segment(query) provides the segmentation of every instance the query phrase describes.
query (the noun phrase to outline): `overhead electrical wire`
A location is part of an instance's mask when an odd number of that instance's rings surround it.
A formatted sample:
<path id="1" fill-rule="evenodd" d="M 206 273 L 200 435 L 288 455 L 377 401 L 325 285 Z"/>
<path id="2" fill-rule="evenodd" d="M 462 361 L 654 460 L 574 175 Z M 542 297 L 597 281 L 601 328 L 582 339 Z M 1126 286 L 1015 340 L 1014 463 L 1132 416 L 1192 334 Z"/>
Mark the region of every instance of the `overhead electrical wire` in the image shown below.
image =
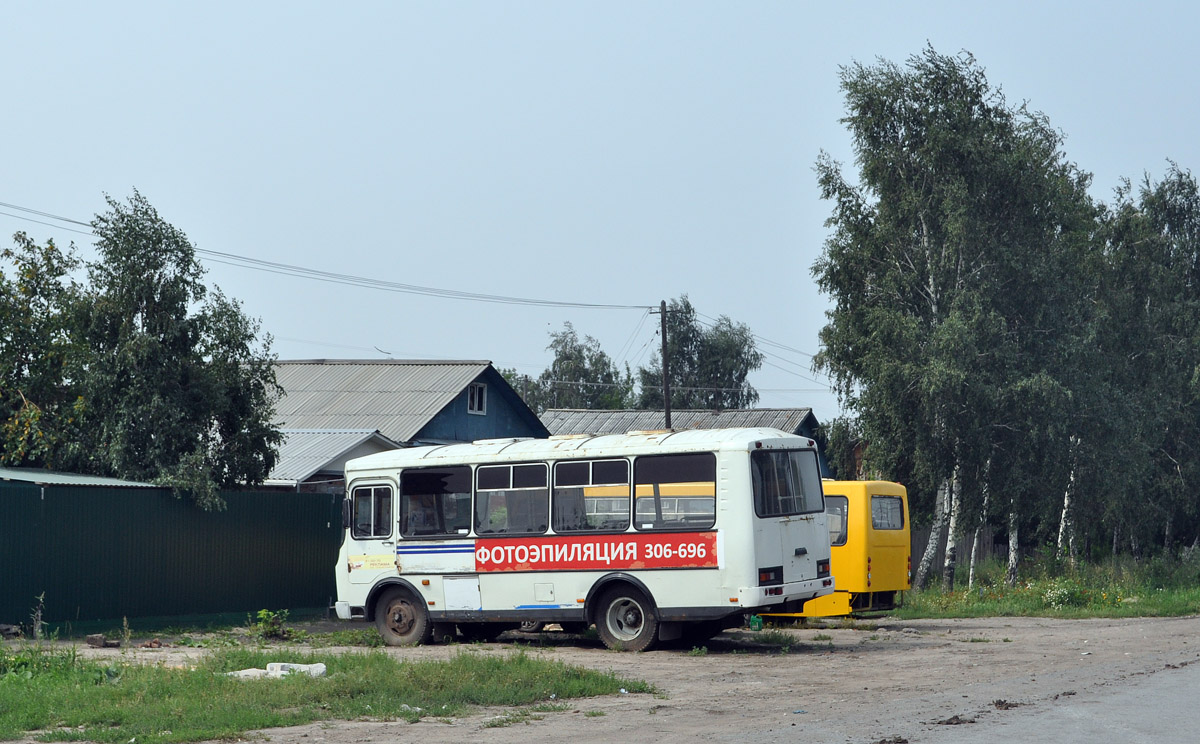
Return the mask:
<path id="1" fill-rule="evenodd" d="M 242 256 L 226 252 L 195 248 L 195 252 L 206 257 L 208 262 L 329 283 L 447 299 L 525 306 L 607 310 L 636 310 L 647 311 L 623 346 L 618 358 L 624 355 L 643 328 L 650 311 L 657 310 L 656 306 L 572 302 L 479 293 L 409 284 L 321 270 Z M 0 202 L 0 206 L 68 224 L 91 228 L 90 223 L 10 203 Z M 38 220 L 31 217 L 0 211 L 2 215 L 89 236 L 94 233 Z M 812 358 L 811 354 L 752 333 L 754 339 L 763 345 Z M 820 381 L 764 360 L 764 363 L 781 371 L 822 386 Z M 800 363 L 761 349 L 763 354 L 783 363 L 799 367 Z M 635 364 L 643 358 L 650 345 L 649 340 L 638 349 Z M 719 320 L 697 312 L 707 326 L 713 327 Z M 799 390 L 795 392 L 812 392 L 808 390 Z"/>
<path id="2" fill-rule="evenodd" d="M 337 284 L 370 288 L 386 291 L 442 298 L 500 304 L 606 310 L 650 310 L 653 306 L 588 303 L 486 294 L 409 284 L 338 273 L 252 258 L 226 252 L 195 248 L 195 252 L 215 263 Z M 88 223 L 17 205 L 0 202 L 0 206 L 18 210 L 67 223 L 88 226 Z M 8 214 L 12 217 L 37 222 L 31 218 Z"/>

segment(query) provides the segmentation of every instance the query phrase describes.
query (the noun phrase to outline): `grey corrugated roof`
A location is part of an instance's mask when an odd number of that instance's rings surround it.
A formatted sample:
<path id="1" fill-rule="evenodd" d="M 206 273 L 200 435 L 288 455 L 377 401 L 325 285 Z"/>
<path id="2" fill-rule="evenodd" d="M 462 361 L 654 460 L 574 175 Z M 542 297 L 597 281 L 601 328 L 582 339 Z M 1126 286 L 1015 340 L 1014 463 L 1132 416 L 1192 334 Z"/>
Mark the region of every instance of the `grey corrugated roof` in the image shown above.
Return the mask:
<path id="1" fill-rule="evenodd" d="M 603 434 L 664 429 L 666 416 L 662 410 L 609 410 L 549 409 L 539 417 L 552 435 L 571 434 Z M 672 425 L 674 429 L 703 429 L 757 427 L 768 427 L 794 433 L 812 413 L 810 408 L 763 409 L 698 410 L 672 410 Z"/>
<path id="2" fill-rule="evenodd" d="M 395 442 L 409 441 L 460 393 L 491 365 L 487 361 L 365 360 L 299 360 L 276 362 L 277 379 L 285 393 L 276 406 L 276 421 L 280 428 L 300 430 L 376 430 Z"/>
<path id="3" fill-rule="evenodd" d="M 35 468 L 22 468 L 0 467 L 0 480 L 23 482 L 39 485 L 142 488 L 160 488 L 164 487 L 153 484 L 129 481 L 113 478 L 81 474 L 57 472 Z"/>
<path id="4" fill-rule="evenodd" d="M 267 483 L 286 483 L 291 484 L 304 481 L 333 462 L 338 461 L 357 447 L 370 440 L 378 441 L 381 449 L 400 448 L 400 444 L 391 440 L 374 430 L 280 430 L 284 438 L 279 448 L 279 459 L 267 479 Z"/>

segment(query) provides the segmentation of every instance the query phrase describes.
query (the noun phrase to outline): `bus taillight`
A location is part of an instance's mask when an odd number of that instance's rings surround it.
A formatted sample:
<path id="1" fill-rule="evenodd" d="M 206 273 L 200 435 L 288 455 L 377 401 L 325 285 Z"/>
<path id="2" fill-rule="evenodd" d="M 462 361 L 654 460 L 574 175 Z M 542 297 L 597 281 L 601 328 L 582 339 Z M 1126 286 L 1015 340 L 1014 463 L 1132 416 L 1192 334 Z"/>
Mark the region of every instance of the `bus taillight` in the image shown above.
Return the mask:
<path id="1" fill-rule="evenodd" d="M 768 586 L 779 585 L 783 583 L 782 570 L 782 566 L 774 566 L 776 567 L 761 568 L 758 570 L 759 586 Z"/>
<path id="2" fill-rule="evenodd" d="M 828 559 L 818 560 L 817 564 L 818 578 L 823 578 L 830 575 L 830 560 Z"/>

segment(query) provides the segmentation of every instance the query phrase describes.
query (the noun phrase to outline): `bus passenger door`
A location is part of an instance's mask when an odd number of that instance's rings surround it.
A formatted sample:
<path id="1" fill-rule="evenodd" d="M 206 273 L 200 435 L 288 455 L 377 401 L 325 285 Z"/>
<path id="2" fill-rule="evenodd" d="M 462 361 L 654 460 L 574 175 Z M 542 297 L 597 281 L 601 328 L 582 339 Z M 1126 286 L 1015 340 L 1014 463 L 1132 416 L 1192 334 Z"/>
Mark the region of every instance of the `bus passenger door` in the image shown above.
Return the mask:
<path id="1" fill-rule="evenodd" d="M 390 485 L 365 485 L 352 488 L 349 505 L 349 530 L 344 548 L 349 581 L 353 584 L 372 584 L 383 575 L 396 572 L 396 562 L 394 535 L 393 490 Z"/>

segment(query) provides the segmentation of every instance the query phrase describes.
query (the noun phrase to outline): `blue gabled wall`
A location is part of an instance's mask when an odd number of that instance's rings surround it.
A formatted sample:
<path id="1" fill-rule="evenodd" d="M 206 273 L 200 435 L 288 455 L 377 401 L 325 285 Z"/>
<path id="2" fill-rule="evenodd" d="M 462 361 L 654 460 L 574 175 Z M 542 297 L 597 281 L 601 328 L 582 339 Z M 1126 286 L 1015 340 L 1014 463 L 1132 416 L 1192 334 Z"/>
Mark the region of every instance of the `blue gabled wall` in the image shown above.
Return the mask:
<path id="1" fill-rule="evenodd" d="M 413 439 L 417 442 L 467 442 L 483 439 L 513 437 L 547 438 L 549 434 L 547 429 L 502 376 L 491 366 L 474 381 L 487 385 L 486 413 L 482 415 L 468 413 L 468 389 L 464 388 L 451 403 L 431 419 Z"/>

